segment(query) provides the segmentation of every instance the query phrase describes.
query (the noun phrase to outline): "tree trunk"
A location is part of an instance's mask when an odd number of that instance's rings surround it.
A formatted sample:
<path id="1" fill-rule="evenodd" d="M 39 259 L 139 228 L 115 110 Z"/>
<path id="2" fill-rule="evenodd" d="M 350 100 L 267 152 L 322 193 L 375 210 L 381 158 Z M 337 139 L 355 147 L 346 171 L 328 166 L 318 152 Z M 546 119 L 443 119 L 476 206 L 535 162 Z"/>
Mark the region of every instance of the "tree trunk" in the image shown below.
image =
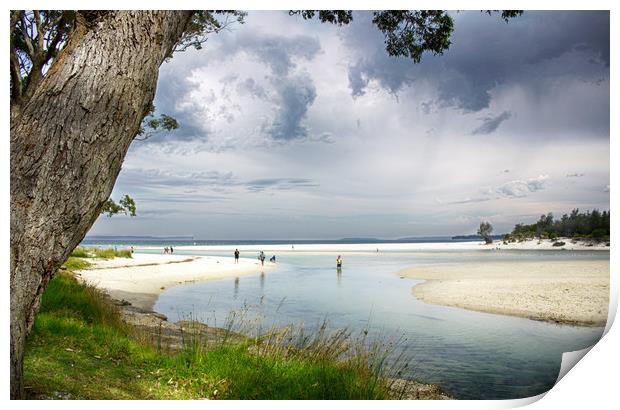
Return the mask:
<path id="1" fill-rule="evenodd" d="M 110 194 L 129 146 L 154 98 L 159 67 L 180 39 L 192 13 L 188 11 L 124 11 L 108 13 L 88 25 L 78 24 L 68 43 L 30 99 L 11 116 L 10 200 L 11 212 L 10 251 L 11 333 L 11 398 L 23 398 L 23 360 L 25 340 L 32 326 L 41 296 L 49 281 L 73 248 L 77 246 L 100 213 L 100 209 Z"/>

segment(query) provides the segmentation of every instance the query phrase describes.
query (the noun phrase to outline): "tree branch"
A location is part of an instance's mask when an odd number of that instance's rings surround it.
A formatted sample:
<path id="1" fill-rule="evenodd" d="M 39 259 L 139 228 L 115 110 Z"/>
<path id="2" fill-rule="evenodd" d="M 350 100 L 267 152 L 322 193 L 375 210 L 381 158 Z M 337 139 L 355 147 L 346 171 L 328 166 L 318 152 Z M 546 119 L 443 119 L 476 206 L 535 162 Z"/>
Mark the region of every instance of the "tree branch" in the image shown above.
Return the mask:
<path id="1" fill-rule="evenodd" d="M 36 55 L 37 60 L 40 60 L 43 51 L 44 43 L 43 44 L 44 38 L 44 28 L 41 20 L 41 16 L 39 11 L 33 10 L 34 15 L 37 34 L 36 39 L 36 49 L 35 49 L 37 56 Z"/>
<path id="2" fill-rule="evenodd" d="M 11 90 L 11 105 L 15 104 L 19 104 L 21 102 L 22 88 L 22 80 L 20 66 L 17 54 L 13 44 L 11 44 L 10 49 L 10 68 Z"/>
<path id="3" fill-rule="evenodd" d="M 70 20 L 69 16 L 69 12 L 65 11 L 61 15 L 57 20 L 52 23 L 52 27 L 55 27 L 57 30 L 55 35 L 53 39 L 49 42 L 47 52 L 44 59 L 44 65 L 48 63 L 50 59 L 54 58 L 57 54 L 58 50 L 57 49 L 58 45 L 67 33 L 68 35 L 68 30 L 66 30 L 65 26 Z"/>
<path id="4" fill-rule="evenodd" d="M 26 52 L 32 60 L 33 57 L 35 53 L 34 47 L 32 43 L 30 35 L 28 32 L 28 25 L 25 21 L 26 17 L 27 18 L 23 12 L 20 21 L 20 28 L 22 32 L 23 36 L 24 43 L 27 49 Z"/>

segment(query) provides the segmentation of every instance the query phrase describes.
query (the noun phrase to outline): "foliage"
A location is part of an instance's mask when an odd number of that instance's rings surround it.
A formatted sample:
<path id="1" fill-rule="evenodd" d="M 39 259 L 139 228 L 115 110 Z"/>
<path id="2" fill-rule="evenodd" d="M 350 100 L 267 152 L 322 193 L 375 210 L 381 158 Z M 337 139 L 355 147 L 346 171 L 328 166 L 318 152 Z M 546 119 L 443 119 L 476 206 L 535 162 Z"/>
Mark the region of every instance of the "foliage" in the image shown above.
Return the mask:
<path id="1" fill-rule="evenodd" d="M 301 15 L 304 20 L 312 19 L 316 16 L 318 11 L 318 19 L 323 23 L 327 22 L 333 24 L 340 26 L 349 24 L 353 20 L 352 11 L 346 10 L 291 10 L 288 15 Z"/>
<path id="2" fill-rule="evenodd" d="M 492 234 L 493 229 L 492 225 L 488 222 L 484 221 L 480 223 L 480 225 L 477 234 L 481 236 L 485 241 L 488 244 L 492 243 L 493 241 L 491 237 L 491 232 Z"/>
<path id="3" fill-rule="evenodd" d="M 383 34 L 385 38 L 386 51 L 390 56 L 410 58 L 415 63 L 419 63 L 425 50 L 439 56 L 449 48 L 451 35 L 453 31 L 453 19 L 443 10 L 384 10 L 374 12 L 372 22 Z M 347 25 L 353 21 L 352 11 L 340 10 L 295 10 L 288 13 L 292 15 L 301 15 L 303 19 L 311 19 L 318 15 L 320 21 L 339 25 Z M 501 12 L 501 18 L 507 21 L 511 18 L 521 15 L 522 11 L 509 10 Z M 489 15 L 495 11 L 486 11 Z"/>
<path id="4" fill-rule="evenodd" d="M 143 120 L 139 130 L 134 139 L 139 141 L 143 141 L 164 132 L 170 132 L 179 128 L 181 126 L 176 119 L 166 114 L 154 115 L 155 107 L 151 104 L 151 108 Z"/>
<path id="5" fill-rule="evenodd" d="M 373 22 L 385 36 L 386 51 L 392 56 L 401 56 L 411 58 L 414 62 L 419 63 L 424 51 L 429 51 L 436 55 L 441 54 L 450 47 L 450 39 L 453 29 L 453 20 L 445 11 L 435 10 L 417 10 L 413 11 L 401 10 L 374 12 Z"/>
<path id="6" fill-rule="evenodd" d="M 334 335 L 297 336 L 293 346 L 288 347 L 258 338 L 235 341 L 228 339 L 212 346 L 190 342 L 178 353 L 161 352 L 153 346 L 139 340 L 122 321 L 118 309 L 96 288 L 78 282 L 68 274 L 59 274 L 51 282 L 45 293 L 27 346 L 25 358 L 25 381 L 31 396 L 45 398 L 63 397 L 77 399 L 187 399 L 210 398 L 235 399 L 380 399 L 389 397 L 389 382 L 379 375 L 382 355 L 374 355 L 359 344 L 354 346 L 355 351 L 344 360 L 337 360 L 343 350 L 353 343 L 346 332 L 338 332 Z"/>
<path id="7" fill-rule="evenodd" d="M 120 199 L 117 204 L 111 197 L 105 202 L 103 207 L 100 213 L 107 213 L 109 218 L 110 217 L 116 214 L 123 213 L 130 216 L 136 216 L 136 206 L 135 201 L 128 195 L 126 195 Z"/>
<path id="8" fill-rule="evenodd" d="M 203 10 L 198 10 L 193 12 L 192 17 L 178 45 L 173 51 L 184 51 L 192 47 L 196 49 L 201 49 L 203 44 L 206 42 L 210 34 L 216 34 L 223 30 L 229 28 L 233 23 L 243 24 L 247 13 L 242 11 L 230 10 L 213 10 L 209 11 Z"/>
<path id="9" fill-rule="evenodd" d="M 577 209 L 573 209 L 570 214 L 565 214 L 559 219 L 554 219 L 553 213 L 543 214 L 535 224 L 517 224 L 505 240 L 510 241 L 520 241 L 536 237 L 541 238 L 555 239 L 559 237 L 584 238 L 590 238 L 598 240 L 609 240 L 610 234 L 610 211 L 605 211 L 601 212 L 596 209 L 582 213 Z"/>

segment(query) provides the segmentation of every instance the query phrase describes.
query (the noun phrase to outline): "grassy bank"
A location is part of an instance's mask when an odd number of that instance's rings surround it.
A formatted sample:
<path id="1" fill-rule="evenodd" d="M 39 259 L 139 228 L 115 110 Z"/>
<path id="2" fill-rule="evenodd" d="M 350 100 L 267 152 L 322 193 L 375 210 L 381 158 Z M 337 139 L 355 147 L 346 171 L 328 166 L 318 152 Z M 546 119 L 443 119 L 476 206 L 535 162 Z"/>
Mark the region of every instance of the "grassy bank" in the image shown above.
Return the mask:
<path id="1" fill-rule="evenodd" d="M 380 376 L 384 355 L 380 352 L 370 352 L 351 342 L 346 332 L 305 339 L 300 343 L 293 343 L 288 347 L 261 339 L 228 340 L 208 346 L 191 340 L 182 350 L 173 353 L 160 351 L 157 347 L 143 341 L 121 318 L 118 308 L 95 288 L 77 282 L 69 271 L 55 276 L 44 295 L 41 308 L 28 341 L 25 359 L 25 379 L 28 393 L 31 398 L 114 399 L 190 399 L 207 398 L 238 399 L 381 399 L 390 397 L 390 383 Z"/>

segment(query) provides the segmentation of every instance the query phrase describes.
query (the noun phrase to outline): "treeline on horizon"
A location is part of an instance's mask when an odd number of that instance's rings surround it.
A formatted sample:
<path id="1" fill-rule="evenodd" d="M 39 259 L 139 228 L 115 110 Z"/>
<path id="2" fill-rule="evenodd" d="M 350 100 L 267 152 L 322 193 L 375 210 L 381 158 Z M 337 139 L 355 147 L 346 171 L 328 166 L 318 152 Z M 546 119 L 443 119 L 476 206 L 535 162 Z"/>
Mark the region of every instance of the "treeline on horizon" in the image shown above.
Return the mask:
<path id="1" fill-rule="evenodd" d="M 600 241 L 609 241 L 610 235 L 610 211 L 605 211 L 601 212 L 596 209 L 584 213 L 579 211 L 579 209 L 573 209 L 570 214 L 564 214 L 560 219 L 555 219 L 552 213 L 541 215 L 540 219 L 535 223 L 530 225 L 521 223 L 516 225 L 511 233 L 504 235 L 504 241 L 520 241 L 530 239 L 537 237 L 541 239 L 555 239 L 559 237 L 563 237 L 579 239 L 592 239 Z"/>

